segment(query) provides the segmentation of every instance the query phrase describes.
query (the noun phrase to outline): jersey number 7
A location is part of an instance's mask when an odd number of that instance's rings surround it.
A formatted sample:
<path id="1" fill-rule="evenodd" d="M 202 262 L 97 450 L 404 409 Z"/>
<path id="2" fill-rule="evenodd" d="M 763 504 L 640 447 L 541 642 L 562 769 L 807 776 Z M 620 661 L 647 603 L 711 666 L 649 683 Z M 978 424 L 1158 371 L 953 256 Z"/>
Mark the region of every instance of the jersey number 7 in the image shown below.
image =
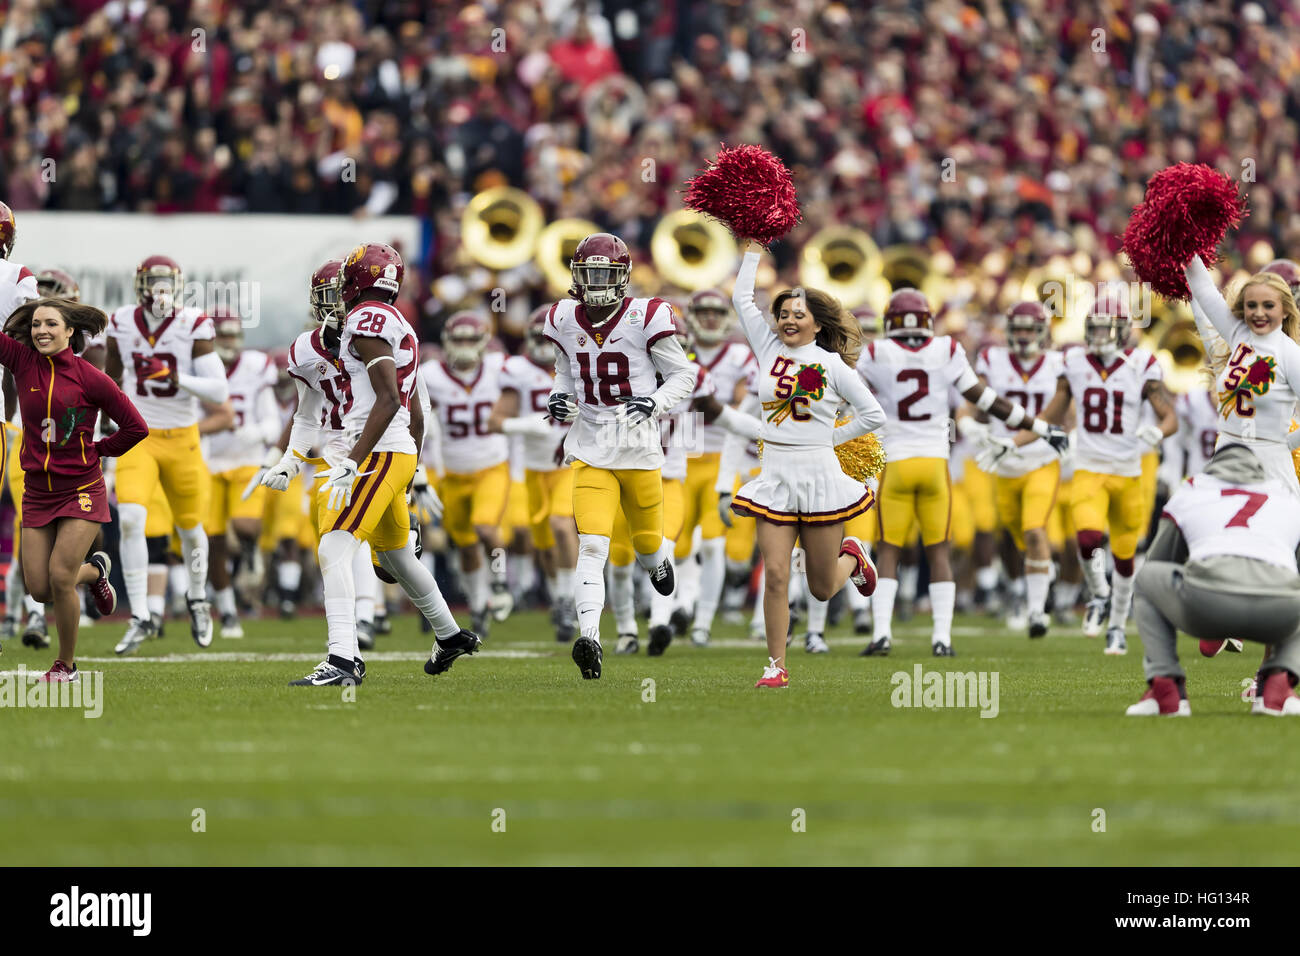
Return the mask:
<path id="1" fill-rule="evenodd" d="M 1253 492 L 1238 488 L 1221 489 L 1221 496 L 1244 496 L 1248 499 L 1241 509 L 1226 523 L 1225 528 L 1240 527 L 1246 528 L 1251 518 L 1261 509 L 1268 499 L 1268 495 L 1264 493 Z"/>

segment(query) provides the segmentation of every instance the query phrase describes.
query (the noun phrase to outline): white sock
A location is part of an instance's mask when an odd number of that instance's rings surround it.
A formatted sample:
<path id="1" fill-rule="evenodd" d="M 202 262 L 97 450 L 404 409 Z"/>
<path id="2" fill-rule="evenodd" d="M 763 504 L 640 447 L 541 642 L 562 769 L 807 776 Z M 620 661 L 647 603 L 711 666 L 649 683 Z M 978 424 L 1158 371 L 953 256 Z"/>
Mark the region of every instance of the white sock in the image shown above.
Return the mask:
<path id="1" fill-rule="evenodd" d="M 1025 564 L 1026 572 L 1025 576 L 1028 608 L 1030 614 L 1041 614 L 1045 612 L 1046 601 L 1051 581 L 1051 563 L 1026 560 Z"/>
<path id="2" fill-rule="evenodd" d="M 676 563 L 675 570 L 676 577 L 675 600 L 675 607 L 680 607 L 692 613 L 697 602 L 700 590 L 700 567 L 694 552 L 684 560 Z"/>
<path id="3" fill-rule="evenodd" d="M 668 625 L 675 605 L 675 593 L 666 596 L 653 589 L 650 594 L 650 612 L 649 625 L 652 629 L 656 627 Z"/>
<path id="4" fill-rule="evenodd" d="M 951 644 L 951 631 L 954 609 L 956 586 L 954 581 L 930 582 L 929 589 L 933 619 L 932 643 Z"/>
<path id="5" fill-rule="evenodd" d="M 794 606 L 803 603 L 806 593 L 804 588 L 805 580 L 805 573 L 802 569 L 806 567 L 803 548 L 796 548 L 792 551 L 790 572 L 787 592 L 789 605 Z M 762 593 L 760 590 L 759 598 L 760 604 L 762 600 Z"/>
<path id="6" fill-rule="evenodd" d="M 160 617 L 165 616 L 166 604 L 166 598 L 164 594 L 148 594 L 146 599 L 148 615 L 151 616 L 156 614 Z"/>
<path id="7" fill-rule="evenodd" d="M 856 614 L 858 611 L 866 609 L 870 603 L 870 598 L 862 595 L 851 582 L 846 582 L 843 591 L 845 595 L 850 611 Z"/>
<path id="8" fill-rule="evenodd" d="M 536 582 L 536 567 L 531 555 L 517 555 L 511 554 L 508 559 L 509 569 L 509 578 L 513 591 L 517 594 L 526 593 L 534 587 Z"/>
<path id="9" fill-rule="evenodd" d="M 405 548 L 377 553 L 382 566 L 394 577 L 415 606 L 433 627 L 436 637 L 445 639 L 458 635 L 460 628 L 436 584 L 434 577 L 415 555 L 413 546 L 409 544 Z"/>
<path id="10" fill-rule="evenodd" d="M 480 563 L 478 568 L 467 575 L 469 595 L 469 603 L 471 611 L 476 614 L 484 612 L 487 606 L 490 585 L 488 564 L 485 560 Z"/>
<path id="11" fill-rule="evenodd" d="M 726 574 L 725 537 L 703 540 L 700 547 L 699 588 L 695 611 L 694 628 L 710 631 L 715 616 L 720 603 Z"/>
<path id="12" fill-rule="evenodd" d="M 545 581 L 547 592 L 550 596 L 550 600 L 554 603 L 558 603 L 561 599 L 557 577 L 554 575 L 546 575 Z"/>
<path id="13" fill-rule="evenodd" d="M 765 564 L 759 574 L 757 597 L 753 614 L 751 618 L 751 630 L 765 631 L 765 609 L 763 597 L 765 590 Z"/>
<path id="14" fill-rule="evenodd" d="M 1102 598 L 1108 597 L 1110 593 L 1110 587 L 1106 578 L 1105 551 L 1099 547 L 1091 560 L 1086 560 L 1080 557 L 1085 578 L 1092 596 Z"/>
<path id="15" fill-rule="evenodd" d="M 23 614 L 25 592 L 22 580 L 19 560 L 13 560 L 6 576 L 6 612 L 8 616 L 16 618 Z"/>
<path id="16" fill-rule="evenodd" d="M 220 589 L 215 592 L 215 604 L 216 610 L 219 616 L 232 615 L 236 613 L 235 597 L 233 587 L 228 587 Z"/>
<path id="17" fill-rule="evenodd" d="M 810 595 L 808 601 L 808 615 L 806 633 L 824 634 L 828 611 L 829 602 L 818 600 Z"/>
<path id="18" fill-rule="evenodd" d="M 1115 627 L 1123 629 L 1126 625 L 1130 611 L 1134 588 L 1134 577 L 1125 577 L 1117 572 L 1112 579 L 1114 585 L 1111 600 L 1108 628 Z"/>
<path id="19" fill-rule="evenodd" d="M 26 610 L 28 614 L 37 614 L 43 618 L 45 615 L 45 606 L 37 601 L 29 594 L 25 594 L 23 599 Z"/>
<path id="20" fill-rule="evenodd" d="M 375 603 L 379 588 L 379 580 L 374 571 L 369 543 L 358 541 L 358 546 L 353 553 L 352 562 L 352 573 L 355 598 L 355 621 L 373 621 Z"/>
<path id="21" fill-rule="evenodd" d="M 201 524 L 189 529 L 178 528 L 182 554 L 182 565 L 188 575 L 188 586 L 185 593 L 189 600 L 206 600 L 206 582 L 208 571 L 209 541 Z"/>
<path id="22" fill-rule="evenodd" d="M 278 586 L 281 592 L 286 595 L 295 593 L 301 581 L 302 570 L 301 565 L 298 561 L 285 561 L 278 564 L 277 569 L 277 576 Z"/>
<path id="23" fill-rule="evenodd" d="M 871 603 L 873 618 L 873 640 L 891 636 L 892 614 L 896 595 L 900 589 L 899 580 L 890 578 L 880 577 L 877 582 L 877 587 L 873 594 Z"/>
<path id="24" fill-rule="evenodd" d="M 616 622 L 616 630 L 619 635 L 639 633 L 635 614 L 633 564 L 621 567 L 611 566 L 612 598 L 613 610 Z"/>
<path id="25" fill-rule="evenodd" d="M 992 590 L 996 588 L 998 583 L 998 573 L 995 565 L 989 565 L 977 569 L 975 575 L 977 587 L 983 590 Z"/>
<path id="26" fill-rule="evenodd" d="M 574 582 L 574 596 L 581 637 L 600 642 L 599 629 L 600 618 L 605 602 L 604 567 L 608 558 L 610 540 L 604 536 L 581 534 L 579 538 L 579 551 Z"/>
<path id="27" fill-rule="evenodd" d="M 183 563 L 166 566 L 168 587 L 173 596 L 184 595 L 188 597 L 188 593 L 190 577 L 186 568 Z"/>
<path id="28" fill-rule="evenodd" d="M 907 602 L 915 601 L 918 587 L 919 567 L 915 565 L 899 565 L 898 570 L 898 579 L 897 596 Z M 891 602 L 891 614 L 892 612 L 892 600 Z"/>
<path id="29" fill-rule="evenodd" d="M 556 573 L 556 581 L 559 595 L 566 600 L 573 601 L 573 593 L 574 569 L 570 568 L 558 567 Z"/>
<path id="30" fill-rule="evenodd" d="M 1056 584 L 1054 605 L 1059 608 L 1068 609 L 1073 608 L 1077 602 L 1080 589 L 1080 582 L 1068 582 L 1058 580 Z"/>
<path id="31" fill-rule="evenodd" d="M 147 513 L 144 505 L 119 503 L 120 543 L 119 555 L 121 559 L 123 576 L 130 610 L 133 617 L 144 620 L 150 618 L 147 603 L 149 557 L 145 531 Z"/>
<path id="32" fill-rule="evenodd" d="M 361 542 L 345 531 L 329 531 L 320 539 L 318 553 L 325 594 L 324 605 L 327 622 L 328 654 L 351 661 L 359 657 L 356 627 L 356 594 L 353 572 L 354 557 Z"/>
<path id="33" fill-rule="evenodd" d="M 1012 598 L 1017 601 L 1022 601 L 1026 599 L 1027 591 L 1027 583 L 1024 577 L 1017 577 L 1009 580 L 1008 585 L 1008 591 Z"/>

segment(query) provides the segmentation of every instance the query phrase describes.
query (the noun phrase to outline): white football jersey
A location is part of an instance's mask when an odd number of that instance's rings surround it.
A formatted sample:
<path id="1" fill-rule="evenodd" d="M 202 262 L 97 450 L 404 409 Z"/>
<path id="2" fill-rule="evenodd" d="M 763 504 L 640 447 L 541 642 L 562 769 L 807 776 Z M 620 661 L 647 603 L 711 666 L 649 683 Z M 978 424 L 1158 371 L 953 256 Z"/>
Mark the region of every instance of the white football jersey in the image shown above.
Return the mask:
<path id="1" fill-rule="evenodd" d="M 1178 451 L 1182 456 L 1180 477 L 1201 474 L 1215 451 L 1219 434 L 1218 429 L 1219 422 L 1218 407 L 1213 394 L 1207 390 L 1199 389 L 1176 396 L 1175 408 L 1179 423 L 1179 429 L 1172 438 L 1176 441 Z"/>
<path id="2" fill-rule="evenodd" d="M 345 441 L 354 447 L 376 402 L 376 395 L 365 364 L 354 351 L 355 339 L 370 337 L 382 339 L 391 348 L 395 361 L 399 401 L 398 410 L 372 450 L 373 453 L 390 452 L 415 455 L 419 451 L 410 431 L 410 404 L 415 398 L 419 352 L 419 346 L 416 334 L 401 312 L 391 305 L 377 302 L 362 302 L 353 308 L 346 317 L 341 334 L 340 355 L 345 371 L 351 380 L 352 402 L 344 417 Z"/>
<path id="3" fill-rule="evenodd" d="M 1259 484 L 1234 485 L 1206 473 L 1186 480 L 1166 504 L 1164 514 L 1176 523 L 1187 543 L 1189 562 L 1224 555 L 1253 558 L 1296 571 L 1295 551 L 1300 542 L 1300 504 L 1283 483 L 1270 479 Z"/>
<path id="4" fill-rule="evenodd" d="M 975 370 L 998 395 L 1021 405 L 1029 416 L 1038 417 L 1055 394 L 1063 368 L 1062 352 L 1047 350 L 1027 366 L 1006 346 L 990 346 L 981 350 L 977 358 Z M 1039 438 L 1019 448 L 1016 453 L 1004 456 L 997 467 L 996 474 L 1003 477 L 1019 477 L 1057 460 L 1059 456 L 1044 439 Z M 991 435 L 1001 438 L 1014 438 L 1019 430 L 1010 428 L 1002 420 L 992 419 Z"/>
<path id="5" fill-rule="evenodd" d="M 958 341 L 950 336 L 934 336 L 920 346 L 910 347 L 895 339 L 884 338 L 867 342 L 857 365 L 858 372 L 877 397 L 887 416 L 882 437 L 888 460 L 895 461 L 913 458 L 947 458 L 949 454 L 949 390 L 954 387 L 960 394 L 978 383 L 978 379 Z"/>
<path id="6" fill-rule="evenodd" d="M 0 327 L 5 322 L 15 309 L 26 302 L 40 297 L 34 274 L 26 266 L 0 258 Z"/>
<path id="7" fill-rule="evenodd" d="M 506 358 L 502 352 L 487 352 L 476 371 L 458 374 L 441 360 L 428 360 L 420 369 L 434 414 L 438 419 L 443 467 L 448 473 L 471 474 L 509 460 L 509 442 L 506 435 L 487 431 L 492 410 L 500 396 L 502 388 L 502 373 Z"/>
<path id="8" fill-rule="evenodd" d="M 185 307 L 155 325 L 150 325 L 142 306 L 118 307 L 108 322 L 108 336 L 115 341 L 123 367 L 122 389 L 138 410 L 150 429 L 172 429 L 196 424 L 201 416 L 199 399 L 166 379 L 148 380 L 141 378 L 143 366 L 151 358 L 160 359 L 183 374 L 195 375 L 193 356 L 195 342 L 215 339 L 214 323 L 199 308 Z"/>
<path id="9" fill-rule="evenodd" d="M 707 372 L 713 384 L 713 394 L 725 405 L 731 404 L 738 383 L 746 380 L 752 370 L 757 368 L 757 362 L 750 348 L 742 343 L 726 342 L 711 349 L 695 346 L 696 360 Z M 703 425 L 701 452 L 706 453 L 717 453 L 721 451 L 726 437 L 725 429 L 716 424 Z"/>
<path id="10" fill-rule="evenodd" d="M 704 452 L 701 416 L 691 412 L 691 402 L 696 398 L 715 395 L 715 385 L 710 376 L 703 367 L 698 367 L 695 386 L 690 395 L 667 413 L 660 419 L 661 439 L 665 455 L 662 477 L 666 479 L 685 480 L 687 473 L 687 460 Z"/>
<path id="11" fill-rule="evenodd" d="M 1064 372 L 1075 404 L 1077 423 L 1074 468 L 1080 470 L 1122 477 L 1135 477 L 1141 475 L 1141 456 L 1148 447 L 1138 439 L 1140 407 L 1144 403 L 1143 390 L 1149 382 L 1162 380 L 1163 373 L 1154 355 L 1142 348 L 1127 348 L 1113 359 L 1109 367 L 1103 366 L 1101 359 L 1079 345 L 1064 350 Z"/>
<path id="12" fill-rule="evenodd" d="M 351 382 L 341 360 L 330 353 L 322 340 L 322 329 L 317 328 L 300 334 L 290 347 L 288 361 L 289 375 L 322 396 L 322 400 L 316 445 L 327 460 L 335 462 L 349 454 L 352 448 L 344 438 L 344 419 L 353 402 Z"/>
<path id="13" fill-rule="evenodd" d="M 510 356 L 505 361 L 500 380 L 501 391 L 512 390 L 519 395 L 519 416 L 524 417 L 547 413 L 549 396 L 554 386 L 554 368 L 537 364 L 525 354 Z M 551 471 L 560 467 L 563 459 L 563 444 L 570 425 L 550 420 L 551 434 L 547 436 L 524 435 L 523 465 L 525 469 L 535 471 Z"/>
<path id="14" fill-rule="evenodd" d="M 205 455 L 210 471 L 215 474 L 247 466 L 259 466 L 265 455 L 266 441 L 254 442 L 236 433 L 247 424 L 264 422 L 264 434 L 280 423 L 273 392 L 278 373 L 275 364 L 265 352 L 246 348 L 239 353 L 234 364 L 227 369 L 230 402 L 234 413 L 234 429 L 209 435 Z"/>
<path id="15" fill-rule="evenodd" d="M 593 467 L 611 469 L 658 469 L 664 464 L 658 427 L 652 422 L 629 428 L 620 412 L 621 399 L 651 395 L 659 388 L 651 346 L 676 332 L 673 307 L 661 298 L 626 298 L 613 316 L 597 329 L 588 322 L 583 304 L 568 298 L 553 304 L 546 318 L 545 335 L 557 348 L 557 373 L 563 362 L 574 385 L 578 416 L 573 422 L 565 442 L 566 465 L 577 459 Z"/>

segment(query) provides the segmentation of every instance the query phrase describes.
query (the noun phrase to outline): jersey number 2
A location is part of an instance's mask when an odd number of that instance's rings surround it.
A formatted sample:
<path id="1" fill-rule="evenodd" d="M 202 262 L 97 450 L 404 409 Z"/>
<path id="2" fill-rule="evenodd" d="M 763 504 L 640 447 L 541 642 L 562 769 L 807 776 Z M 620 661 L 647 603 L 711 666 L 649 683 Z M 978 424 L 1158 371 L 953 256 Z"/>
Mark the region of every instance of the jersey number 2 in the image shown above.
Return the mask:
<path id="1" fill-rule="evenodd" d="M 901 383 L 912 381 L 917 383 L 917 390 L 898 402 L 898 420 L 903 421 L 922 421 L 931 419 L 931 413 L 913 414 L 911 409 L 914 404 L 928 396 L 930 392 L 928 375 L 924 369 L 904 369 L 897 374 L 897 381 Z"/>

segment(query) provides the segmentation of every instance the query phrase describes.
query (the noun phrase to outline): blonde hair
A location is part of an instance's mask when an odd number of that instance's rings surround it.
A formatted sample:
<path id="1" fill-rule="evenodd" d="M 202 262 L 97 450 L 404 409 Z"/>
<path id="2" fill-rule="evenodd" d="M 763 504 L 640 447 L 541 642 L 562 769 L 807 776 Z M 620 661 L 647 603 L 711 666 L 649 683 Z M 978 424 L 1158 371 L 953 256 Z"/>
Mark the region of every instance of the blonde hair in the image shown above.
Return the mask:
<path id="1" fill-rule="evenodd" d="M 1251 285 L 1265 285 L 1278 294 L 1282 304 L 1284 316 L 1281 328 L 1284 333 L 1294 341 L 1300 343 L 1300 307 L 1296 304 L 1290 287 L 1282 277 L 1273 273 L 1259 272 L 1246 281 L 1236 293 L 1229 305 L 1232 313 L 1238 321 L 1244 321 L 1245 301 L 1245 292 Z"/>
<path id="2" fill-rule="evenodd" d="M 815 337 L 816 344 L 826 350 L 838 353 L 851 368 L 856 366 L 862 347 L 862 333 L 857 320 L 836 298 L 820 290 L 811 288 L 785 289 L 775 295 L 770 312 L 778 322 L 782 305 L 789 299 L 802 297 L 819 328 Z"/>

